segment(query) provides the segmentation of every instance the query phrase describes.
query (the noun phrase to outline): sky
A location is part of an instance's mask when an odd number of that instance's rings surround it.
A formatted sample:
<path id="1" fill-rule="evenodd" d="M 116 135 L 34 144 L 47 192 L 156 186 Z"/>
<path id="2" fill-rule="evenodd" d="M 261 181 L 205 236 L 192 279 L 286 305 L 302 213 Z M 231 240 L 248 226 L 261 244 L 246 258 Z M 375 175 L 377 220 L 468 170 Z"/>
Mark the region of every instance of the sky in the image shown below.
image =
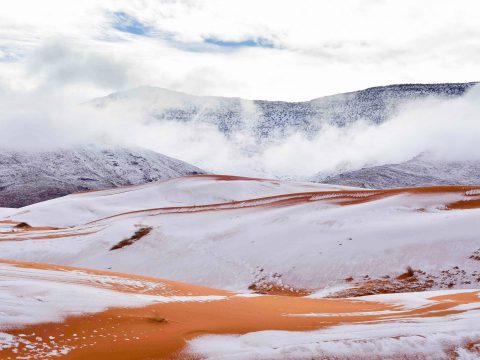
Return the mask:
<path id="1" fill-rule="evenodd" d="M 296 101 L 307 100 L 325 95 L 394 83 L 453 82 L 480 80 L 480 5 L 477 0 L 341 0 L 240 0 L 140 0 L 116 1 L 16 0 L 0 2 L 0 89 L 28 92 L 58 89 L 81 101 L 116 91 L 144 85 L 156 86 L 199 95 L 237 96 L 245 98 Z"/>
<path id="2" fill-rule="evenodd" d="M 35 151 L 93 143 L 138 145 L 189 162 L 211 172 L 268 177 L 309 178 L 317 173 L 330 174 L 368 166 L 402 162 L 426 152 L 444 160 L 480 160 L 480 145 L 477 135 L 480 131 L 480 85 L 461 98 L 450 101 L 428 100 L 410 104 L 380 125 L 360 121 L 344 127 L 324 125 L 318 133 L 307 136 L 295 130 L 260 143 L 248 130 L 259 110 L 252 101 L 241 101 L 246 129 L 228 137 L 213 125 L 200 121 L 154 121 L 145 114 L 146 101 L 139 108 L 95 109 L 86 105 L 90 99 L 141 86 L 154 86 L 199 95 L 211 95 L 273 100 L 302 101 L 332 94 L 391 84 L 408 83 L 470 82 L 480 80 L 480 3 L 476 0 L 294 0 L 101 0 L 16 0 L 0 2 L 0 149 L 29 150 Z"/>

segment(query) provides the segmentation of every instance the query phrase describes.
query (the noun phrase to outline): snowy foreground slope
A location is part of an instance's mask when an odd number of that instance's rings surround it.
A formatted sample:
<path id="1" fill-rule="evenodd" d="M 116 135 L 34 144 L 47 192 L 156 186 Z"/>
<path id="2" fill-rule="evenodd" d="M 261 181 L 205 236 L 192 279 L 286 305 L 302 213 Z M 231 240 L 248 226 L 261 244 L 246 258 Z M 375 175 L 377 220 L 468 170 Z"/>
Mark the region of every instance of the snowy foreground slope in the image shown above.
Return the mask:
<path id="1" fill-rule="evenodd" d="M 166 280 L 36 263 L 8 262 L 0 261 L 0 357 L 5 360 L 22 359 L 56 359 L 61 357 L 80 359 L 277 359 L 395 359 L 476 359 L 480 354 L 480 292 L 476 290 L 438 291 L 418 293 L 368 296 L 357 299 L 315 299 L 300 297 L 249 295 L 198 287 Z"/>
<path id="2" fill-rule="evenodd" d="M 0 149 L 0 207 L 18 207 L 80 191 L 109 188 L 134 184 L 140 184 L 190 174 L 203 173 L 203 171 L 187 163 L 144 149 L 113 146 L 96 145 L 46 151 L 15 151 Z"/>
<path id="3" fill-rule="evenodd" d="M 453 186 L 372 190 L 322 184 L 288 182 L 217 175 L 196 175 L 147 184 L 75 194 L 16 209 L 0 208 L 0 359 L 6 359 L 145 359 L 208 360 L 231 359 L 289 360 L 312 359 L 478 359 L 480 354 L 480 240 L 477 234 L 480 215 L 480 186 Z"/>
<path id="4" fill-rule="evenodd" d="M 480 240 L 478 236 L 478 220 L 480 216 L 480 187 L 463 186 L 386 190 L 367 190 L 336 187 L 320 184 L 293 183 L 212 175 L 188 177 L 147 185 L 68 196 L 5 213 L 0 235 L 0 254 L 5 259 L 45 262 L 148 275 L 213 287 L 262 293 L 285 293 L 339 296 L 358 296 L 386 291 L 397 292 L 444 288 L 480 288 Z M 17 222 L 26 222 L 32 227 L 16 227 Z"/>
<path id="5" fill-rule="evenodd" d="M 369 188 L 391 188 L 415 186 L 456 185 L 480 184 L 480 161 L 441 161 L 430 158 L 424 154 L 402 163 L 363 168 L 359 170 L 342 173 L 337 175 L 325 178 L 321 176 L 316 176 L 310 180 L 330 184 L 335 184 Z"/>

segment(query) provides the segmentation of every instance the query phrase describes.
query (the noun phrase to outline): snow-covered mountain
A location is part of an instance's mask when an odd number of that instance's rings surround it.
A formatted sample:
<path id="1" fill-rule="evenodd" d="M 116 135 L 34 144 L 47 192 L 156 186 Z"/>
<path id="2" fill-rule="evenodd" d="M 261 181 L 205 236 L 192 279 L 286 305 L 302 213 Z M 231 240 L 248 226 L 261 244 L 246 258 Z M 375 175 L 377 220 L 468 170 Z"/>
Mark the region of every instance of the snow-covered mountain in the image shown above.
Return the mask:
<path id="1" fill-rule="evenodd" d="M 43 151 L 22 151 L 0 150 L 0 207 L 19 207 L 76 192 L 109 188 L 127 185 L 140 184 L 186 175 L 204 173 L 201 169 L 186 163 L 152 151 L 135 147 L 126 147 L 91 145 L 66 149 Z"/>
<path id="2" fill-rule="evenodd" d="M 375 188 L 379 189 L 388 188 L 442 185 L 469 185 L 480 184 L 480 161 L 442 161 L 437 159 L 433 159 L 425 155 L 420 155 L 406 162 L 396 164 L 392 164 L 363 168 L 359 170 L 347 172 L 325 178 L 320 175 L 312 178 L 313 181 L 331 184 L 335 184 L 367 188 Z"/>
<path id="3" fill-rule="evenodd" d="M 167 121 L 197 121 L 215 124 L 219 130 L 228 135 L 237 131 L 248 131 L 260 139 L 280 134 L 289 130 L 301 131 L 309 135 L 320 130 L 322 124 L 326 123 L 343 126 L 361 119 L 377 124 L 394 115 L 401 105 L 409 101 L 430 97 L 450 98 L 460 96 L 477 83 L 465 83 L 433 84 L 406 84 L 375 87 L 353 92 L 323 97 L 303 102 L 292 102 L 253 100 L 208 96 L 196 96 L 154 87 L 144 87 L 112 94 L 106 97 L 95 99 L 90 103 L 98 107 L 124 106 L 130 109 L 141 110 L 150 120 Z"/>
<path id="4" fill-rule="evenodd" d="M 238 131 L 245 131 L 261 142 L 290 130 L 299 131 L 314 135 L 325 122 L 341 126 L 362 119 L 375 123 L 380 123 L 393 114 L 405 102 L 430 96 L 446 98 L 461 96 L 476 83 L 460 83 L 456 84 L 418 84 L 396 85 L 372 88 L 355 92 L 324 97 L 305 102 L 286 102 L 247 100 L 237 98 L 205 97 L 194 96 L 159 88 L 145 87 L 117 93 L 88 103 L 100 107 L 120 106 L 125 111 L 142 111 L 148 121 L 191 121 L 212 123 L 227 136 Z M 88 147 L 57 151 L 27 152 L 0 151 L 0 207 L 18 207 L 74 192 L 133 184 L 139 184 L 172 177 L 203 172 L 198 168 L 153 152 L 139 149 Z M 428 163 L 413 160 L 401 165 L 387 165 L 332 177 L 326 180 L 316 176 L 313 180 L 373 187 L 416 186 L 415 185 L 477 183 L 478 164 Z M 248 147 L 245 151 L 253 153 L 259 149 L 248 142 Z"/>
<path id="5" fill-rule="evenodd" d="M 252 159 L 251 168 L 228 168 L 227 172 L 242 175 L 251 170 L 248 174 L 254 176 L 305 179 L 366 187 L 387 187 L 479 183 L 479 162 L 447 162 L 436 159 L 417 158 L 404 164 L 394 165 L 374 163 L 377 167 L 344 174 L 332 173 L 332 166 L 326 172 L 321 162 L 304 169 L 302 175 L 293 174 L 295 166 L 286 166 L 280 170 L 267 161 L 279 152 L 306 143 L 312 151 L 323 152 L 321 145 L 315 148 L 316 141 L 322 144 L 328 143 L 333 126 L 342 134 L 341 128 L 362 120 L 362 126 L 369 123 L 372 128 L 411 108 L 412 102 L 428 98 L 451 99 L 462 96 L 477 82 L 443 84 L 407 84 L 378 87 L 347 93 L 323 97 L 303 102 L 291 102 L 252 100 L 206 96 L 195 96 L 153 87 L 144 87 L 117 93 L 93 100 L 90 104 L 108 111 L 118 109 L 124 113 L 133 112 L 146 122 L 174 122 L 191 123 L 196 132 L 199 124 L 207 124 L 219 130 L 215 135 L 228 143 L 240 159 Z M 337 164 L 337 168 L 343 167 L 344 171 L 351 171 L 357 168 L 349 167 L 348 158 L 345 164 Z M 346 138 L 357 130 L 354 126 L 346 128 Z M 219 165 L 214 172 L 224 172 Z M 208 161 L 204 162 L 203 167 L 209 168 Z"/>

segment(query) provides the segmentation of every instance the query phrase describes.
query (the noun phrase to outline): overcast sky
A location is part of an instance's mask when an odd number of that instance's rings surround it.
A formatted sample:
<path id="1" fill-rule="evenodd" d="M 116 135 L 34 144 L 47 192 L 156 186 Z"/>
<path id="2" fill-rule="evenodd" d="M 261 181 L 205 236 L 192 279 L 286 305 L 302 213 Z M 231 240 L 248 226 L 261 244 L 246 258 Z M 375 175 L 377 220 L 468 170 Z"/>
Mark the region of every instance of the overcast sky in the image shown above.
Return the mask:
<path id="1" fill-rule="evenodd" d="M 416 82 L 459 82 L 480 80 L 480 2 L 476 0 L 294 0 L 239 0 L 165 1 L 51 0 L 0 1 L 0 89 L 29 90 L 47 88 L 63 88 L 83 99 L 141 85 L 152 85 L 202 95 L 237 96 L 254 99 L 305 100 L 325 95 L 385 84 Z"/>

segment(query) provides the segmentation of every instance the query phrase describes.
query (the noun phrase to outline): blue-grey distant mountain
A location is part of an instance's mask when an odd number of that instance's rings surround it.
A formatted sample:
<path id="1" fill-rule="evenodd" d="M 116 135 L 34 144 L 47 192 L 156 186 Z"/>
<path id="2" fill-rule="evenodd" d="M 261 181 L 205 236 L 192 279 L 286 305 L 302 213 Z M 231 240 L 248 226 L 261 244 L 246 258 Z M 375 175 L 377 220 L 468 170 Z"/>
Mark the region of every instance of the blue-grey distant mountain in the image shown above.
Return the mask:
<path id="1" fill-rule="evenodd" d="M 461 96 L 477 82 L 465 83 L 431 84 L 407 84 L 376 87 L 358 91 L 323 97 L 303 102 L 292 102 L 253 100 L 208 96 L 196 96 L 154 87 L 144 87 L 112 94 L 106 97 L 95 99 L 92 103 L 99 107 L 126 105 L 131 109 L 136 108 L 144 112 L 148 119 L 162 121 L 199 121 L 215 124 L 219 130 L 228 135 L 239 130 L 249 131 L 261 140 L 274 135 L 279 135 L 289 130 L 300 131 L 307 134 L 314 134 L 326 123 L 343 126 L 361 119 L 377 124 L 394 115 L 401 105 L 413 100 L 429 97 L 450 98 Z"/>

